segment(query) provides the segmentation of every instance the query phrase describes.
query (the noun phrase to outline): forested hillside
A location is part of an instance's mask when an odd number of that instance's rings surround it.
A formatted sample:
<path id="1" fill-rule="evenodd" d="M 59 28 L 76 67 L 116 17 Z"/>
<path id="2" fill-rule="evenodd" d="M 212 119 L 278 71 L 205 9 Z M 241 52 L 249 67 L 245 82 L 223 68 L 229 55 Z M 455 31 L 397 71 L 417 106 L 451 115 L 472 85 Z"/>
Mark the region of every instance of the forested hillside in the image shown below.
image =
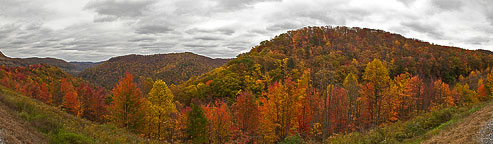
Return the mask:
<path id="1" fill-rule="evenodd" d="M 194 76 L 198 76 L 222 65 L 229 61 L 226 59 L 213 59 L 187 52 L 187 53 L 160 54 L 152 55 L 129 55 L 112 58 L 95 67 L 87 69 L 78 75 L 82 78 L 95 83 L 109 89 L 113 87 L 121 76 L 128 72 L 137 76 L 136 79 L 142 77 L 143 81 L 148 78 L 155 79 L 161 79 L 170 84 L 178 84 Z"/>
<path id="2" fill-rule="evenodd" d="M 107 96 L 107 92 L 103 88 L 97 87 L 81 79 L 73 77 L 54 66 L 43 64 L 37 64 L 35 65 L 31 65 L 27 67 L 10 67 L 0 66 L 0 84 L 17 91 L 28 97 L 39 100 L 51 106 L 58 107 L 67 112 L 93 121 L 102 122 L 106 113 L 106 105 L 105 100 Z"/>
<path id="3" fill-rule="evenodd" d="M 230 131 L 218 137 L 203 137 L 197 140 L 211 141 L 227 139 L 250 142 L 271 143 L 286 140 L 322 141 L 331 136 L 340 133 L 368 130 L 377 127 L 412 118 L 417 115 L 449 107 L 454 107 L 473 104 L 490 99 L 493 85 L 493 73 L 488 76 L 493 60 L 492 52 L 481 50 L 467 50 L 459 48 L 436 45 L 378 30 L 341 27 L 309 27 L 282 34 L 253 48 L 250 52 L 242 54 L 225 65 L 197 78 L 171 88 L 177 100 L 187 105 L 192 105 L 192 114 L 197 109 L 195 105 L 201 105 L 210 128 L 201 132 L 210 132 L 211 128 L 216 131 L 218 124 L 228 123 L 229 127 L 217 131 L 235 128 L 241 133 Z M 190 114 L 189 119 L 202 118 Z M 224 112 L 231 108 L 232 113 Z M 230 113 L 234 117 L 227 117 Z"/>
<path id="4" fill-rule="evenodd" d="M 192 79 L 174 88 L 174 92 L 180 100 L 187 103 L 193 98 L 205 97 L 209 100 L 220 98 L 234 98 L 240 91 L 250 90 L 258 96 L 271 85 L 288 77 L 294 80 L 300 79 L 304 71 L 309 70 L 310 79 L 313 80 L 310 84 L 319 91 L 324 91 L 329 84 L 341 86 L 349 73 L 354 74 L 358 80 L 362 80 L 366 65 L 375 59 L 380 59 L 388 71 L 389 78 L 393 78 L 406 72 L 413 76 L 418 76 L 426 82 L 441 80 L 448 84 L 454 84 L 460 76 L 467 76 L 473 71 L 480 71 L 484 70 L 493 64 L 493 52 L 482 50 L 468 50 L 459 48 L 436 45 L 414 39 L 409 39 L 400 35 L 378 30 L 362 28 L 334 27 L 308 27 L 282 34 L 268 41 L 264 41 L 247 53 L 241 54 L 227 64 L 196 79 Z"/>
<path id="5" fill-rule="evenodd" d="M 55 66 L 70 74 L 75 75 L 85 69 L 96 65 L 97 63 L 88 62 L 84 63 L 76 63 L 78 62 L 70 63 L 60 59 L 50 58 L 11 58 L 6 56 L 2 53 L 0 51 L 0 65 L 3 65 L 9 67 L 26 67 L 30 65 L 39 64 L 46 64 L 50 65 Z"/>
<path id="6" fill-rule="evenodd" d="M 282 34 L 253 48 L 250 52 L 238 55 L 234 60 L 213 59 L 188 53 L 143 56 L 132 55 L 113 58 L 81 73 L 81 77 L 112 90 L 108 95 L 106 90 L 69 75 L 54 66 L 44 65 L 31 65 L 27 67 L 0 67 L 0 84 L 20 92 L 25 95 L 66 111 L 76 116 L 126 129 L 148 139 L 171 143 L 316 143 L 340 142 L 342 141 L 362 143 L 399 143 L 438 127 L 452 119 L 454 113 L 469 113 L 479 103 L 493 99 L 493 73 L 490 69 L 493 63 L 493 53 L 483 50 L 470 50 L 436 45 L 378 30 L 341 27 L 308 27 Z M 370 134 L 361 136 L 358 132 L 367 132 Z M 346 133 L 353 133 L 342 137 L 336 136 Z"/>

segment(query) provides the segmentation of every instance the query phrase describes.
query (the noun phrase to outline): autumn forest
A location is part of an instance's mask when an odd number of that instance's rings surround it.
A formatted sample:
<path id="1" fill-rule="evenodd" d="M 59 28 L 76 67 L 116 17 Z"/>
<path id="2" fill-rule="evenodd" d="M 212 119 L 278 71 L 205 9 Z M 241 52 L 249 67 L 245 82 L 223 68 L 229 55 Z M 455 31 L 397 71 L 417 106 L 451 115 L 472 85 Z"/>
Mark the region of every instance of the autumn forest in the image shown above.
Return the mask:
<path id="1" fill-rule="evenodd" d="M 345 137 L 356 134 L 363 134 L 393 126 L 399 126 L 404 130 L 391 139 L 374 141 L 356 141 L 360 143 L 397 143 L 416 136 L 418 132 L 430 130 L 451 119 L 453 110 L 486 102 L 493 98 L 493 52 L 485 50 L 470 50 L 433 44 L 419 40 L 406 38 L 401 35 L 373 29 L 325 26 L 321 27 L 307 27 L 286 32 L 263 42 L 233 59 L 213 59 L 191 53 L 137 56 L 133 55 L 117 57 L 88 68 L 78 73 L 70 73 L 54 65 L 44 64 L 16 65 L 0 65 L 0 85 L 79 118 L 88 120 L 97 124 L 113 126 L 117 129 L 124 129 L 144 139 L 148 143 L 337 143 Z M 413 122 L 421 118 L 433 117 L 438 115 L 436 120 L 431 118 L 419 124 L 402 126 L 406 121 Z M 1 56 L 4 63 L 10 59 Z M 94 143 L 102 142 L 94 139 Z"/>

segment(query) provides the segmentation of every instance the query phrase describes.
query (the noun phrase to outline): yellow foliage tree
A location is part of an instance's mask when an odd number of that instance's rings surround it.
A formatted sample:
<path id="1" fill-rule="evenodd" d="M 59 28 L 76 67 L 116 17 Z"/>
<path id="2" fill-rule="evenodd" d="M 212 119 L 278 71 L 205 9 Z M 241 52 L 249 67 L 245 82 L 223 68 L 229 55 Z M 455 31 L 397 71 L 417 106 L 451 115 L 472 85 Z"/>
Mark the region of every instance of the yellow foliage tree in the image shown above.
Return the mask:
<path id="1" fill-rule="evenodd" d="M 377 126 L 381 120 L 380 120 L 382 105 L 382 101 L 384 98 L 386 92 L 389 87 L 390 78 L 388 69 L 385 67 L 379 59 L 374 59 L 372 62 L 368 63 L 365 69 L 365 73 L 363 75 L 363 80 L 374 87 L 371 91 L 366 91 L 367 93 L 362 95 L 368 96 L 368 101 L 369 99 L 371 106 L 372 104 L 373 111 L 372 126 Z"/>
<path id="2" fill-rule="evenodd" d="M 173 101 L 174 96 L 171 91 L 166 84 L 166 83 L 161 80 L 157 80 L 153 85 L 153 86 L 149 93 L 148 98 L 148 102 L 147 102 L 149 110 L 147 118 L 148 118 L 148 122 L 151 130 L 153 134 L 149 135 L 158 139 L 163 139 L 164 134 L 163 133 L 167 131 L 165 128 L 168 128 L 171 123 L 169 122 L 171 113 L 176 111 L 176 107 Z"/>
<path id="3" fill-rule="evenodd" d="M 493 97 L 493 72 L 492 70 L 490 74 L 488 74 L 486 81 L 485 86 L 488 92 L 490 97 Z"/>
<path id="4" fill-rule="evenodd" d="M 457 83 L 455 87 L 455 91 L 460 95 L 460 103 L 463 104 L 473 104 L 479 102 L 478 96 L 476 92 L 470 89 L 468 84 L 463 85 L 459 83 Z"/>

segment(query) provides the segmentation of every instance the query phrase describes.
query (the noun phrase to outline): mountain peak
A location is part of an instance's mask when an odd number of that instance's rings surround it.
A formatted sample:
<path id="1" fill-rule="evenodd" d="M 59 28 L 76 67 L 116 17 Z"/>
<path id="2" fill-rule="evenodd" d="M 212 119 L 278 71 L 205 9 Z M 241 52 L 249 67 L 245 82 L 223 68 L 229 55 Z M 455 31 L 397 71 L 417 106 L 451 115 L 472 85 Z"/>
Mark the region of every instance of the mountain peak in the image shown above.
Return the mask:
<path id="1" fill-rule="evenodd" d="M 1 51 L 0 53 L 0 58 L 7 58 Z"/>

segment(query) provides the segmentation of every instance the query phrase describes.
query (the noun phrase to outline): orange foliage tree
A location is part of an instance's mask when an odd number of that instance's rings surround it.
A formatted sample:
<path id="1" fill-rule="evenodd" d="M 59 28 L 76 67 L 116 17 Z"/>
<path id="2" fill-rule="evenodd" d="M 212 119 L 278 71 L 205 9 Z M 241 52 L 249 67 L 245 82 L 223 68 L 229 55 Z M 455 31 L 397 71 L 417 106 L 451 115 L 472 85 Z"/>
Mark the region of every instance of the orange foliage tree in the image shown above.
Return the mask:
<path id="1" fill-rule="evenodd" d="M 479 100 L 483 101 L 488 99 L 489 97 L 489 92 L 484 83 L 482 79 L 481 78 L 478 82 L 478 87 L 477 91 Z"/>
<path id="2" fill-rule="evenodd" d="M 208 126 L 209 139 L 211 143 L 225 143 L 230 141 L 231 139 L 232 134 L 231 130 L 233 125 L 231 116 L 227 104 L 222 101 L 216 101 L 213 105 L 209 104 L 210 105 L 203 106 L 204 113 L 209 125 Z"/>
<path id="3" fill-rule="evenodd" d="M 135 131 L 138 131 L 143 121 L 145 109 L 144 105 L 144 99 L 141 98 L 141 92 L 133 81 L 133 74 L 127 73 L 119 82 L 113 89 L 112 95 L 112 101 L 109 108 L 109 112 L 108 119 L 115 124 L 120 127 L 128 128 Z"/>
<path id="4" fill-rule="evenodd" d="M 283 83 L 276 82 L 274 85 L 270 86 L 268 92 L 260 100 L 261 104 L 260 109 L 262 115 L 261 122 L 261 131 L 264 141 L 268 143 L 272 143 L 281 140 L 294 133 L 298 127 L 296 120 L 297 115 L 298 115 L 297 111 L 301 106 L 302 97 L 298 92 L 295 84 L 290 78 L 286 78 Z"/>
<path id="5" fill-rule="evenodd" d="M 432 108 L 436 108 L 441 106 L 439 105 L 448 106 L 453 106 L 455 105 L 453 96 L 448 84 L 444 83 L 440 80 L 433 82 L 434 95 L 433 104 L 432 102 L 433 106 Z"/>
<path id="6" fill-rule="evenodd" d="M 83 113 L 83 108 L 80 106 L 82 105 L 79 99 L 78 94 L 73 85 L 71 84 L 73 83 L 68 82 L 67 79 L 62 79 L 61 82 L 61 89 L 62 93 L 64 93 L 63 107 L 69 112 L 80 117 Z"/>

